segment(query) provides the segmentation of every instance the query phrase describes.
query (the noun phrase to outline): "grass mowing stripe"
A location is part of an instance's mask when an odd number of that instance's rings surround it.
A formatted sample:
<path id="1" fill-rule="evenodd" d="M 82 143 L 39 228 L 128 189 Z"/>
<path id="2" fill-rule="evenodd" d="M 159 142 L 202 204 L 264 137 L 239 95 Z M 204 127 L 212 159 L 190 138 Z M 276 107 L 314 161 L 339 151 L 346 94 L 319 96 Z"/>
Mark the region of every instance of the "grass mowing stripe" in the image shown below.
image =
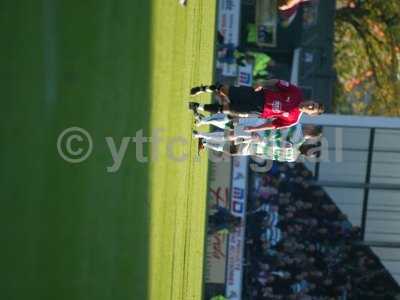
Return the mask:
<path id="1" fill-rule="evenodd" d="M 1 289 L 3 299 L 86 299 L 146 299 L 148 242 L 146 218 L 147 182 L 147 166 L 127 157 L 119 173 L 107 174 L 105 168 L 109 162 L 109 152 L 104 142 L 104 136 L 113 136 L 117 142 L 123 136 L 131 136 L 137 129 L 148 127 L 149 29 L 149 1 L 65 0 L 54 0 L 55 9 L 49 7 L 50 23 L 55 22 L 56 40 L 48 40 L 53 33 L 45 33 L 47 26 L 42 6 L 35 1 L 23 0 L 19 1 L 5 0 L 2 4 L 0 33 L 11 43 L 1 49 L 2 74 L 11 84 L 3 90 L 2 118 L 1 134 L 7 141 L 1 148 L 1 162 L 0 179 L 3 186 L 1 197 L 1 234 L 3 241 L 0 256 L 2 268 Z M 92 133 L 95 147 L 92 157 L 82 165 L 72 165 L 60 160 L 55 146 L 58 133 L 72 125 L 78 125 Z"/>
<path id="2" fill-rule="evenodd" d="M 190 236 L 191 228 L 190 223 L 191 223 L 189 211 L 191 200 L 190 193 L 187 193 L 186 202 L 186 224 L 188 224 L 185 231 L 184 240 L 185 240 L 184 247 L 184 268 L 182 273 L 183 279 L 182 277 L 182 281 L 184 285 L 183 292 L 188 291 L 187 286 L 189 285 L 188 276 L 188 261 L 190 257 L 188 259 L 188 244 L 190 244 Z M 188 166 L 188 172 L 186 177 L 189 179 L 188 184 L 188 191 L 191 191 L 193 182 L 190 177 L 190 174 L 192 174 L 193 164 L 195 163 L 195 159 L 198 157 L 193 154 L 194 153 L 192 145 L 194 144 L 191 141 L 190 146 L 190 162 L 191 162 Z M 188 298 L 187 297 L 186 293 L 184 298 Z M 195 156 L 195 158 L 192 157 Z"/>
<path id="3" fill-rule="evenodd" d="M 205 198 L 207 159 L 203 158 L 200 163 L 195 162 L 196 142 L 191 138 L 192 116 L 187 110 L 188 91 L 190 86 L 202 82 L 210 82 L 212 78 L 212 64 L 215 21 L 215 5 L 212 0 L 189 1 L 188 6 L 184 8 L 161 0 L 153 1 L 152 58 L 154 72 L 152 79 L 153 92 L 152 99 L 152 128 L 164 127 L 168 136 L 179 136 L 185 139 L 190 145 L 176 145 L 175 149 L 179 154 L 190 149 L 189 160 L 183 163 L 169 160 L 166 149 L 162 150 L 162 159 L 151 164 L 150 180 L 151 186 L 151 223 L 150 284 L 149 288 L 151 299 L 197 299 L 201 299 L 204 246 Z M 208 97 L 201 97 L 200 101 L 209 101 Z M 167 38 L 173 36 L 172 40 Z"/>

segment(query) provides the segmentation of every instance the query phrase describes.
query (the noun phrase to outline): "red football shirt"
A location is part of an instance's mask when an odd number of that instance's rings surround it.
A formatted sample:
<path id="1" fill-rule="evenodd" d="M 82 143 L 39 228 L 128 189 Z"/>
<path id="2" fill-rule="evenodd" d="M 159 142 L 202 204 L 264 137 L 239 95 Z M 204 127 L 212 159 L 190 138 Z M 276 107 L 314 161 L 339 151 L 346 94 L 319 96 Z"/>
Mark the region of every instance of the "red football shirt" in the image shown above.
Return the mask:
<path id="1" fill-rule="evenodd" d="M 304 101 L 303 96 L 301 90 L 297 86 L 293 85 L 288 82 L 279 79 L 275 86 L 279 91 L 264 89 L 264 107 L 263 112 L 261 115 L 262 118 L 273 119 L 272 124 L 277 128 L 283 127 L 287 127 L 295 124 L 300 120 L 301 112 L 299 108 L 299 104 Z"/>

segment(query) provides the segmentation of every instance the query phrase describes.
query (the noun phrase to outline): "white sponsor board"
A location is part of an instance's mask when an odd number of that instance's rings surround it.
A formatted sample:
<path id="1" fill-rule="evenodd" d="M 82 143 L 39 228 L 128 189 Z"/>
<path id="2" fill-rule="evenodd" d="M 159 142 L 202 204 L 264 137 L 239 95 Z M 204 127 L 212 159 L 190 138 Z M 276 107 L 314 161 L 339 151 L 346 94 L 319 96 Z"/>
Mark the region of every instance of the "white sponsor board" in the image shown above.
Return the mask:
<path id="1" fill-rule="evenodd" d="M 210 171 L 208 197 L 208 205 L 212 206 L 216 205 L 227 208 L 230 202 L 229 195 L 231 184 L 231 158 L 226 156 L 221 160 L 217 152 L 211 151 L 209 153 L 211 163 L 210 164 Z M 218 233 L 211 234 L 207 236 L 206 256 L 205 277 L 205 283 L 225 284 L 225 275 L 227 256 L 227 234 Z"/>
<path id="2" fill-rule="evenodd" d="M 246 207 L 247 195 L 248 173 L 248 157 L 233 157 L 232 179 L 231 200 L 231 213 L 234 215 L 242 218 L 242 225 L 229 235 L 228 252 L 226 287 L 226 295 L 229 299 L 240 300 L 242 297 L 243 263 L 245 239 L 245 225 Z"/>
<path id="3" fill-rule="evenodd" d="M 244 66 L 239 66 L 238 69 L 238 85 L 241 86 L 252 86 L 253 78 L 253 68 L 252 64 L 247 64 Z"/>
<path id="4" fill-rule="evenodd" d="M 219 0 L 218 7 L 219 14 L 218 15 L 218 30 L 224 37 L 224 44 L 230 44 L 236 47 L 239 45 L 240 23 L 240 0 Z M 237 76 L 237 69 L 236 64 L 230 64 L 224 63 L 222 73 L 225 76 Z"/>

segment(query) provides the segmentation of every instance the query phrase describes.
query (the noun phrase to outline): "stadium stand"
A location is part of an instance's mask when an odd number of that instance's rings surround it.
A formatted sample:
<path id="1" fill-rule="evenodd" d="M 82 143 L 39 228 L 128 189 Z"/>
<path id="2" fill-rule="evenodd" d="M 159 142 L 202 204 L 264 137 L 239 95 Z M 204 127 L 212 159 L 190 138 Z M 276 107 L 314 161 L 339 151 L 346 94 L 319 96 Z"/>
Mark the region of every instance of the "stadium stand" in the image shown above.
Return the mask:
<path id="1" fill-rule="evenodd" d="M 305 168 L 303 164 L 289 164 L 275 163 L 267 174 L 251 173 L 247 217 L 244 292 L 243 299 L 300 299 L 304 300 L 363 299 L 394 299 L 400 291 L 399 287 L 372 251 L 360 241 L 360 228 L 352 225 L 347 218 L 337 207 L 323 189 L 309 184 L 308 180 L 312 179 L 312 173 Z"/>

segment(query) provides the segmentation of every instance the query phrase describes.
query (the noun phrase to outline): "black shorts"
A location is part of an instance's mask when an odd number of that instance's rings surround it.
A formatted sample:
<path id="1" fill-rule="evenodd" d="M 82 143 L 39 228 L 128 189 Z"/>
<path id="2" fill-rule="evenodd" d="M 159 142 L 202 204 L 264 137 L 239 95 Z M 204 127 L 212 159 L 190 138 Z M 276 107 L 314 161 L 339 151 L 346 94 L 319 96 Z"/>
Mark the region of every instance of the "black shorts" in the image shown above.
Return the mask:
<path id="1" fill-rule="evenodd" d="M 242 86 L 238 87 L 232 86 L 229 89 L 230 109 L 233 112 L 240 113 L 259 114 L 263 112 L 265 99 L 264 101 L 263 91 L 257 92 L 251 87 Z"/>

